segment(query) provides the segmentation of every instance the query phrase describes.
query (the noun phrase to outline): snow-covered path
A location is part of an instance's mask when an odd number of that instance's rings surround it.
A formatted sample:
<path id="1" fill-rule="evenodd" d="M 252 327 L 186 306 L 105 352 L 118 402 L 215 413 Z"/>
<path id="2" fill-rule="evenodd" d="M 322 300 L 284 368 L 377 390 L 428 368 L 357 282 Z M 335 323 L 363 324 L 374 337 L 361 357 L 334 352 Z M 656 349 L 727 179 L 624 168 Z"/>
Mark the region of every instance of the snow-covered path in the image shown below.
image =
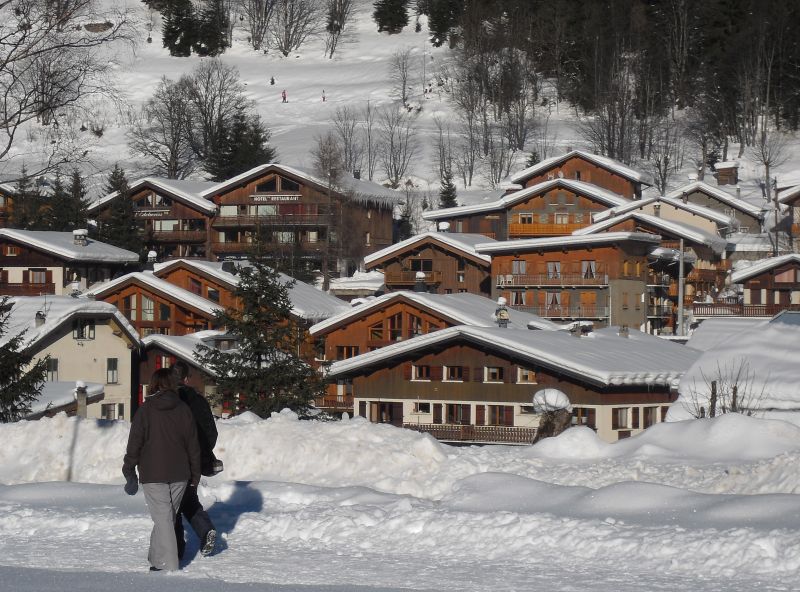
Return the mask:
<path id="1" fill-rule="evenodd" d="M 563 590 L 657 590 L 736 591 L 800 589 L 800 470 L 800 429 L 782 422 L 737 418 L 666 425 L 627 442 L 607 446 L 581 428 L 534 447 L 449 448 L 418 434 L 356 420 L 332 423 L 300 422 L 287 415 L 264 421 L 249 418 L 220 422 L 220 446 L 227 471 L 201 485 L 201 497 L 222 535 L 216 555 L 202 558 L 192 537 L 182 571 L 174 574 L 148 574 L 145 556 L 151 524 L 141 495 L 125 497 L 118 474 L 127 423 L 101 424 L 64 418 L 0 427 L 5 449 L 0 454 L 0 584 L 1 590 L 253 590 Z M 55 481 L 69 452 L 56 446 L 79 429 L 71 459 L 76 482 Z"/>

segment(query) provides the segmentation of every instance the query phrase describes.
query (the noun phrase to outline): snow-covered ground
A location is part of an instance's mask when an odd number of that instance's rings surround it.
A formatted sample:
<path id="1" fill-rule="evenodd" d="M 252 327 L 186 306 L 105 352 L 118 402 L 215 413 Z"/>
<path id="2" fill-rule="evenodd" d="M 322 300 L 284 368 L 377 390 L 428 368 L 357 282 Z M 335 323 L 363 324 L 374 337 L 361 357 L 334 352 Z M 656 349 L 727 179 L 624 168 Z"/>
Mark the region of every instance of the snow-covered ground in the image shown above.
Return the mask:
<path id="1" fill-rule="evenodd" d="M 577 428 L 532 447 L 447 447 L 424 435 L 358 419 L 326 423 L 299 421 L 288 412 L 264 421 L 248 414 L 219 422 L 220 438 L 217 451 L 226 464 L 224 473 L 204 480 L 199 493 L 222 535 L 216 554 L 202 558 L 193 537 L 180 573 L 148 574 L 146 552 L 151 523 L 141 495 L 125 496 L 120 471 L 128 423 L 89 421 L 63 417 L 0 426 L 0 589 L 12 591 L 69 590 L 168 591 L 269 590 L 381 591 L 386 590 L 644 590 L 739 591 L 800 589 L 800 428 L 784 422 L 731 415 L 714 419 L 656 425 L 640 436 L 611 445 L 603 443 L 587 428 Z"/>

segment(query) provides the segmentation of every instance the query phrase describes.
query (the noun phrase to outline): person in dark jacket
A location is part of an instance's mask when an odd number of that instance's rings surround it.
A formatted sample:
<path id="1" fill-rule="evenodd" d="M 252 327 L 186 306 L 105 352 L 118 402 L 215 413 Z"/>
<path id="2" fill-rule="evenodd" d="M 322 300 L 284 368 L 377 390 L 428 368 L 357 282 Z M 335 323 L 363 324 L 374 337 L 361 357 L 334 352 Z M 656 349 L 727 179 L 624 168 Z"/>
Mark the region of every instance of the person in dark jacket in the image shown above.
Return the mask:
<path id="1" fill-rule="evenodd" d="M 189 373 L 188 364 L 178 360 L 172 367 L 178 385 L 178 394 L 181 400 L 189 406 L 195 421 L 201 454 L 201 474 L 208 476 L 215 474 L 215 464 L 217 460 L 213 453 L 218 434 L 214 418 L 207 399 L 186 383 Z M 184 537 L 183 516 L 188 521 L 200 541 L 200 549 L 202 556 L 210 555 L 214 549 L 217 535 L 215 526 L 199 501 L 196 488 L 188 487 L 183 497 L 179 510 L 175 518 L 175 528 L 178 556 L 183 557 L 186 542 Z"/>
<path id="2" fill-rule="evenodd" d="M 195 422 L 189 407 L 181 401 L 176 390 L 174 375 L 171 369 L 160 369 L 153 374 L 149 388 L 150 394 L 136 413 L 131 426 L 122 472 L 126 479 L 125 492 L 132 496 L 138 491 L 138 482 L 142 483 L 145 499 L 153 522 L 148 557 L 151 571 L 175 570 L 179 567 L 174 527 L 175 517 L 179 509 L 181 500 L 187 487 L 196 488 L 201 475 L 201 456 Z"/>

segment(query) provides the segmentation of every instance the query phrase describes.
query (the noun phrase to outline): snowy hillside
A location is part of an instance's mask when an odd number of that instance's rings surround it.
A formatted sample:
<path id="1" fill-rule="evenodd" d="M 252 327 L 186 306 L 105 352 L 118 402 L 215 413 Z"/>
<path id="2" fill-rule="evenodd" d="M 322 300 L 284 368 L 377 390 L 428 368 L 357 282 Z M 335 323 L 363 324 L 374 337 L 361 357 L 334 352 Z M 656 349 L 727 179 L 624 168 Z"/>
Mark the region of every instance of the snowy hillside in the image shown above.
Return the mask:
<path id="1" fill-rule="evenodd" d="M 302 422 L 288 412 L 264 421 L 247 414 L 219 422 L 218 454 L 225 462 L 225 472 L 201 483 L 200 494 L 223 538 L 215 555 L 202 559 L 193 538 L 180 572 L 165 576 L 147 574 L 146 548 L 151 524 L 141 493 L 132 498 L 123 494 L 120 467 L 129 424 L 88 421 L 63 417 L 0 426 L 0 477 L 0 580 L 6 590 L 194 590 L 474 590 L 645 590 L 738 591 L 795 589 L 800 559 L 800 473 L 800 429 L 788 423 L 730 415 L 711 420 L 658 424 L 640 436 L 611 445 L 603 443 L 589 429 L 577 428 L 532 447 L 449 448 L 424 435 L 358 419 L 332 423 Z"/>

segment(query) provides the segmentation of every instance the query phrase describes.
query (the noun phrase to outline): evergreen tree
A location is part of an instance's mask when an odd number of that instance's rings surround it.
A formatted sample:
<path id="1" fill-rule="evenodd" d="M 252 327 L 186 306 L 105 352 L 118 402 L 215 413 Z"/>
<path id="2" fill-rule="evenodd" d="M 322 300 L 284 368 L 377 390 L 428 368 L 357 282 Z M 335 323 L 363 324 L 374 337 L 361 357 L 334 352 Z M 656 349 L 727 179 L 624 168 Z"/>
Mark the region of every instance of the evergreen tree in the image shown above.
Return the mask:
<path id="1" fill-rule="evenodd" d="M 178 57 L 187 57 L 191 54 L 192 48 L 196 41 L 197 35 L 197 25 L 191 0 L 170 0 L 163 12 L 162 34 L 163 46 L 169 50 L 170 55 Z"/>
<path id="2" fill-rule="evenodd" d="M 408 25 L 409 19 L 407 7 L 408 0 L 378 0 L 372 5 L 374 6 L 373 19 L 378 24 L 378 32 L 385 31 L 390 34 L 396 34 L 401 32 L 404 27 Z"/>
<path id="3" fill-rule="evenodd" d="M 86 189 L 82 178 L 76 169 L 71 176 L 69 186 L 65 186 L 61 174 L 57 173 L 51 194 L 41 210 L 42 228 L 55 231 L 69 231 L 86 227 L 88 203 L 86 197 Z"/>
<path id="4" fill-rule="evenodd" d="M 116 164 L 108 178 L 106 189 L 107 194 L 118 193 L 111 201 L 108 218 L 102 224 L 99 234 L 101 241 L 138 253 L 142 258 L 143 254 L 143 244 L 135 218 L 133 203 L 131 199 L 127 179 L 124 171 Z"/>
<path id="5" fill-rule="evenodd" d="M 51 189 L 51 193 L 47 201 L 40 210 L 40 216 L 41 224 L 40 229 L 57 231 L 68 230 L 62 226 L 65 222 L 63 215 L 62 209 L 68 201 L 69 196 L 67 190 L 64 185 L 60 172 L 57 171 L 55 179 Z"/>
<path id="6" fill-rule="evenodd" d="M 428 24 L 431 35 L 431 43 L 436 47 L 440 47 L 447 39 L 452 29 L 457 26 L 459 18 L 463 12 L 464 8 L 464 0 L 431 0 L 427 4 L 427 13 L 429 17 Z"/>
<path id="7" fill-rule="evenodd" d="M 221 136 L 212 143 L 205 165 L 206 170 L 215 181 L 221 181 L 235 176 L 252 168 L 267 163 L 276 162 L 276 150 L 268 144 L 271 133 L 260 120 L 260 116 L 240 110 L 231 119 L 230 124 L 218 126 L 221 130 Z"/>
<path id="8" fill-rule="evenodd" d="M 69 199 L 65 205 L 64 216 L 67 222 L 67 226 L 66 230 L 80 229 L 85 228 L 87 224 L 89 201 L 87 197 L 87 189 L 83 178 L 78 170 L 74 169 L 70 179 L 68 194 Z"/>
<path id="9" fill-rule="evenodd" d="M 526 168 L 534 166 L 540 162 L 541 160 L 538 150 L 533 150 L 529 155 L 526 161 Z"/>
<path id="10" fill-rule="evenodd" d="M 31 405 L 40 395 L 46 375 L 47 358 L 43 358 L 31 365 L 33 357 L 24 347 L 24 331 L 12 337 L 8 338 L 11 305 L 6 296 L 0 300 L 0 422 L 7 422 L 19 420 L 30 411 Z"/>
<path id="11" fill-rule="evenodd" d="M 201 56 L 216 56 L 224 52 L 227 45 L 227 31 L 229 23 L 229 19 L 222 0 L 207 0 L 196 22 L 196 35 L 193 45 L 194 51 Z"/>
<path id="12" fill-rule="evenodd" d="M 451 171 L 446 171 L 441 181 L 441 188 L 439 196 L 439 208 L 447 208 L 456 207 L 458 204 L 456 198 L 456 187 L 453 181 Z"/>
<path id="13" fill-rule="evenodd" d="M 241 407 L 264 418 L 287 407 L 302 414 L 309 406 L 315 396 L 320 396 L 324 391 L 323 382 L 318 372 L 298 357 L 297 353 L 301 337 L 291 316 L 292 306 L 288 290 L 294 281 L 286 283 L 278 272 L 269 266 L 262 238 L 258 235 L 248 266 L 239 269 L 239 283 L 234 293 L 239 303 L 238 307 L 217 313 L 216 321 L 227 328 L 228 334 L 237 341 L 237 348 L 225 352 L 202 345 L 196 359 L 217 376 L 218 391 L 222 396 L 238 394 Z"/>
<path id="14" fill-rule="evenodd" d="M 14 194 L 9 222 L 9 227 L 29 230 L 42 229 L 39 214 L 43 204 L 43 197 L 38 187 L 32 178 L 28 175 L 26 167 L 23 165 L 20 178 L 16 185 Z"/>

